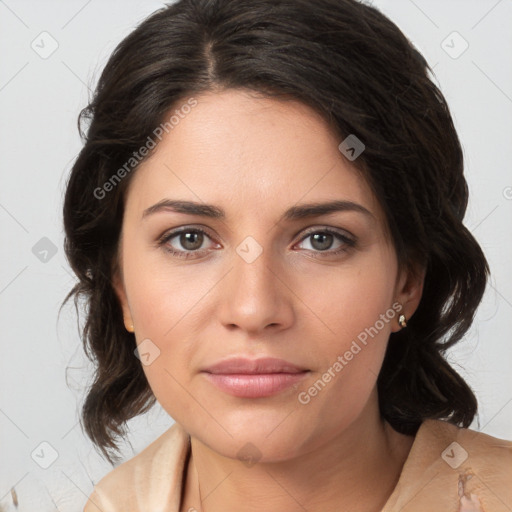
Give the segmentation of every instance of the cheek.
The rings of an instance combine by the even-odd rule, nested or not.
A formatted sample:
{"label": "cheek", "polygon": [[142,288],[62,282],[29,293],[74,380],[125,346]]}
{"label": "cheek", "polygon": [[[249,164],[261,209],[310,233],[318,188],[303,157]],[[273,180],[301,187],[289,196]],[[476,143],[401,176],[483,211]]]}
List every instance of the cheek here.
{"label": "cheek", "polygon": [[309,289],[307,304],[312,311],[318,312],[316,322],[311,321],[310,326],[316,325],[312,338],[322,341],[315,348],[318,365],[317,372],[308,384],[315,383],[314,389],[310,387],[304,390],[308,396],[304,396],[304,401],[316,401],[316,407],[322,408],[327,404],[342,403],[347,407],[341,415],[350,410],[355,411],[365,403],[374,386],[380,370],[393,324],[396,320],[396,311],[392,308],[394,275],[393,260],[389,258],[389,253],[382,252],[359,265],[347,266],[337,269],[326,279],[322,279],[322,286],[315,289],[315,294]]}
{"label": "cheek", "polygon": [[196,273],[192,266],[183,270],[178,269],[166,260],[167,256],[161,248],[152,252],[134,251],[128,255],[124,262],[125,276],[125,283],[127,294],[130,299],[130,308],[136,322],[137,330],[142,336],[163,340],[169,336],[183,320],[190,324],[190,318],[194,318],[198,301],[205,296],[212,284],[208,279],[198,279]]}
{"label": "cheek", "polygon": [[137,344],[147,340],[156,346],[155,350],[159,356],[152,365],[145,368],[146,374],[153,379],[165,374],[165,369],[174,373],[178,370],[185,370],[187,360],[192,349],[189,340],[196,338],[193,331],[199,324],[193,304],[198,302],[195,293],[188,287],[186,293],[177,293],[173,283],[165,280],[155,280],[153,275],[144,280],[144,275],[140,273],[140,278],[133,283],[131,307],[136,326]]}
{"label": "cheek", "polygon": [[[149,298],[153,295],[146,289],[147,295],[141,294],[140,299],[135,309],[137,317],[137,342],[144,372],[150,387],[157,400],[166,412],[175,419],[197,414],[196,406],[189,393],[191,386],[191,362],[194,351],[189,337],[186,333],[188,330],[185,316],[186,312],[180,305],[179,301],[175,300],[144,301],[144,297]],[[145,357],[146,352],[149,356]]]}
{"label": "cheek", "polygon": [[190,400],[182,396],[187,385],[187,372],[191,349],[187,344],[188,337],[183,333],[198,323],[190,319],[195,317],[193,305],[197,302],[196,295],[201,292],[193,282],[188,284],[179,280],[161,265],[155,265],[145,257],[135,251],[130,252],[127,247],[124,265],[125,285],[131,311],[136,329],[136,338],[142,366],[149,384],[155,396],[164,408],[168,410],[166,402],[171,400],[185,410],[190,407]]}
{"label": "cheek", "polygon": [[[350,348],[352,340],[358,340],[363,344],[370,339],[387,340],[392,328],[392,321],[397,312],[392,308],[394,275],[392,261],[387,265],[386,253],[374,258],[370,261],[360,262],[356,265],[342,267],[334,270],[320,280],[316,280],[317,286],[313,287],[309,282],[303,282],[304,286],[300,293],[309,310],[315,313],[319,339],[324,339],[323,345],[328,353],[342,353]],[[314,325],[312,317],[310,325]]]}

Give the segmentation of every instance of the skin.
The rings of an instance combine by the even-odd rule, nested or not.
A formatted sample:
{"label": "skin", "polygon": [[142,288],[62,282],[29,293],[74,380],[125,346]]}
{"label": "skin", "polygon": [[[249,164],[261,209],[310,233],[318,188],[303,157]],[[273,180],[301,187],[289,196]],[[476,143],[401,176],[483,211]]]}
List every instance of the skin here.
{"label": "skin", "polygon": [[[192,455],[187,468],[182,510],[215,511],[378,511],[386,503],[396,484],[414,438],[396,433],[379,415],[376,382],[390,333],[400,329],[397,314],[319,393],[303,406],[297,395],[312,386],[362,332],[399,301],[407,318],[411,318],[421,299],[424,273],[400,271],[383,212],[364,179],[337,148],[341,141],[318,114],[302,103],[259,98],[241,89],[197,95],[198,104],[161,141],[150,158],[138,168],[128,189],[119,250],[121,272],[113,278],[127,327],[134,325],[137,344],[148,338],[160,349],[160,355],[143,369],[159,403],[191,436]],[[269,398],[235,398],[214,387],[199,370],[234,354],[253,358],[267,356],[282,358],[311,371],[302,382]],[[289,206],[334,200],[348,200],[367,208],[371,216],[353,210],[290,221],[277,221]],[[215,219],[166,210],[142,218],[144,210],[166,198],[211,203],[226,211],[226,219]],[[159,237],[179,227],[202,227],[209,233],[197,242],[195,254],[179,235],[159,246]],[[358,240],[353,248],[335,237],[321,245],[310,235],[328,227]],[[241,257],[235,249],[250,235],[263,251],[251,264]],[[251,442],[261,454],[256,464],[249,467],[237,458],[238,451]],[[165,251],[164,246],[191,253],[187,260]],[[336,256],[331,254],[341,248],[347,249]]]}

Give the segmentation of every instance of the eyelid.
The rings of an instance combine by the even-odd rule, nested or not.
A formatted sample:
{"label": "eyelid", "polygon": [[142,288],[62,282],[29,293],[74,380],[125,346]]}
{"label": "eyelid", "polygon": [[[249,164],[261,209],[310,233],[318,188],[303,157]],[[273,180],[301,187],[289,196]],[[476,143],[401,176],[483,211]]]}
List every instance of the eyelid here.
{"label": "eyelid", "polygon": [[323,225],[315,225],[300,231],[298,234],[303,233],[302,240],[309,235],[313,233],[322,232],[326,232],[332,234],[336,234],[347,238],[355,241],[356,237],[348,231],[344,229]]}
{"label": "eyelid", "polygon": [[207,227],[200,225],[185,225],[187,226],[182,226],[175,228],[170,229],[165,231],[162,235],[158,237],[157,241],[158,243],[167,241],[172,238],[184,232],[195,231],[200,232],[206,235],[213,240],[215,238]]}

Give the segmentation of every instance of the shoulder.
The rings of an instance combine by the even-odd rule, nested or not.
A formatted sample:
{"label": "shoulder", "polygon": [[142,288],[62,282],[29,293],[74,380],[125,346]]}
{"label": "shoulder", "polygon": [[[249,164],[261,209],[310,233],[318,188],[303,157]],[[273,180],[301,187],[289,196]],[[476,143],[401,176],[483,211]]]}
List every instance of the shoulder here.
{"label": "shoulder", "polygon": [[[459,511],[465,510],[493,512],[510,511],[512,507],[512,442],[494,437],[471,429],[460,428],[445,421],[435,420],[426,420],[422,424],[418,432],[389,505],[404,511],[448,510]],[[385,508],[384,512],[396,508]]]}
{"label": "shoulder", "polygon": [[174,502],[179,504],[184,465],[189,451],[189,436],[179,424],[175,423],[165,432],[137,455],[119,465],[101,479],[95,486],[84,508],[84,512],[134,512],[150,510],[164,510],[164,506],[168,506]]}
{"label": "shoulder", "polygon": [[512,478],[512,441],[497,438],[471,429],[461,428],[444,421],[436,420],[426,420],[420,430],[423,444],[431,443],[438,449],[442,448],[441,457],[448,467],[461,466],[484,470],[490,473],[499,471]]}
{"label": "shoulder", "polygon": [[484,445],[489,446],[498,444],[506,449],[505,454],[512,446],[512,440],[500,439],[472,429],[459,427],[443,420],[425,420],[420,427],[417,433],[426,438],[433,437],[442,440],[457,438],[466,440],[473,445],[478,446]]}

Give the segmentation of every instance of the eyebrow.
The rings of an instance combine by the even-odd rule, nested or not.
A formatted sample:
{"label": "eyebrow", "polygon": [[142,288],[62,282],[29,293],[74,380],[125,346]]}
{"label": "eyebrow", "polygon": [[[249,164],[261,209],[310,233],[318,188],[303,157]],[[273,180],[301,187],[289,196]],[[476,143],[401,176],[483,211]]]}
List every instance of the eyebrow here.
{"label": "eyebrow", "polygon": [[[291,207],[283,213],[279,221],[291,221],[324,215],[336,212],[354,211],[369,217],[375,219],[374,215],[367,209],[361,205],[352,201],[340,200],[334,200],[327,202],[320,202],[303,204]],[[143,211],[143,219],[158,212],[169,211],[217,219],[225,219],[226,215],[224,210],[216,206],[209,204],[189,201],[164,199]]]}

